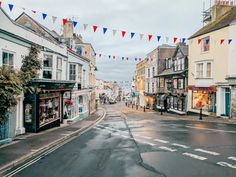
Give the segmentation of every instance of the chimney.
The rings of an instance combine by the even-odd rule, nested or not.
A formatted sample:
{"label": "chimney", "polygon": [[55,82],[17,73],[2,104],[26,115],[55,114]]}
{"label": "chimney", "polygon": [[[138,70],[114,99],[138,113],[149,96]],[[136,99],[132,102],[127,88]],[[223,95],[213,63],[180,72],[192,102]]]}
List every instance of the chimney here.
{"label": "chimney", "polygon": [[63,26],[63,37],[66,38],[73,38],[73,22],[70,20],[66,21],[68,22]]}
{"label": "chimney", "polygon": [[211,20],[212,22],[216,20],[222,16],[230,10],[232,10],[230,9],[234,6],[234,2],[231,0],[215,0],[214,4],[212,8],[211,15]]}

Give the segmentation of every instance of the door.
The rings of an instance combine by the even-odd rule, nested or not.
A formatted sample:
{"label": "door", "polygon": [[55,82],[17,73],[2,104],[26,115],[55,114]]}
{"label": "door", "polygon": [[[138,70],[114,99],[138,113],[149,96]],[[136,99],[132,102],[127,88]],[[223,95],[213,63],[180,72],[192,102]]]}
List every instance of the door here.
{"label": "door", "polygon": [[230,101],[231,93],[229,88],[226,88],[225,91],[225,115],[229,117],[230,115]]}

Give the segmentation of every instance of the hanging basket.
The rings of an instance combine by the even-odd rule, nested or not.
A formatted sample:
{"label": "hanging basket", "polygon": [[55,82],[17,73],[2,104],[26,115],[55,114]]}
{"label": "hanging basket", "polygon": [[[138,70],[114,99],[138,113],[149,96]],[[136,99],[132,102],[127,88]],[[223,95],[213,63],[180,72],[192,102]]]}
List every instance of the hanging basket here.
{"label": "hanging basket", "polygon": [[74,104],[73,103],[72,100],[69,99],[65,102],[66,106],[70,106]]}

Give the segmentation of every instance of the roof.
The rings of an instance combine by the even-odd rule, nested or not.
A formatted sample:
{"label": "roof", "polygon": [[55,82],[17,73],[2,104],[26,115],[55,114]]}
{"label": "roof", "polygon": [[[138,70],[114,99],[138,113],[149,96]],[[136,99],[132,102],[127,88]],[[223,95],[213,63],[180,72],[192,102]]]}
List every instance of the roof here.
{"label": "roof", "polygon": [[181,52],[184,56],[188,56],[188,45],[187,45],[184,43],[179,43],[176,47],[175,51],[173,55],[174,58],[177,54],[178,50],[182,51]]}
{"label": "roof", "polygon": [[[57,42],[55,43],[60,44],[60,41],[58,40],[59,36],[55,31],[52,31],[35,20],[27,14],[24,11],[22,14],[18,16],[15,20],[15,22],[23,26],[25,26],[19,22],[19,20],[21,17],[25,17],[29,19],[34,23],[40,28],[51,36],[51,38],[47,37],[45,35],[39,34],[42,35],[42,37],[46,38],[52,41],[53,39],[53,42]],[[38,32],[33,29],[29,27],[26,27],[30,30],[37,33]]]}
{"label": "roof", "polygon": [[156,76],[158,77],[162,76],[175,75],[184,73],[186,70],[180,71],[173,71],[173,68],[169,68],[171,69],[167,69],[163,71],[163,72]]}
{"label": "roof", "polygon": [[190,39],[195,38],[202,35],[215,31],[221,29],[230,25],[231,23],[236,22],[236,7],[232,7],[231,9],[222,16],[214,21],[205,26],[198,31],[189,38]]}

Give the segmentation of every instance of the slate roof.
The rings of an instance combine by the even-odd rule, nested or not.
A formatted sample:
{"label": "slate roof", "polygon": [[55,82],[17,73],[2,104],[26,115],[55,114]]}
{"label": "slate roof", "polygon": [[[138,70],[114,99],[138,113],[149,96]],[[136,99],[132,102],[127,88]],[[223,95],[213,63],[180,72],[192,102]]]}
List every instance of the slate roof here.
{"label": "slate roof", "polygon": [[215,31],[228,26],[232,23],[236,22],[236,7],[233,7],[221,17],[210,23],[202,28],[190,37],[189,39],[195,38],[208,33]]}

